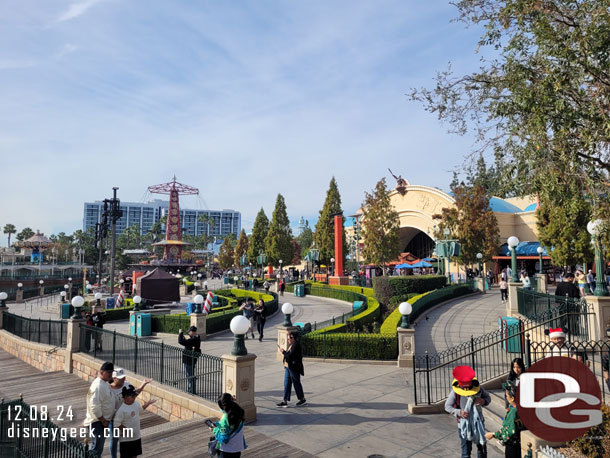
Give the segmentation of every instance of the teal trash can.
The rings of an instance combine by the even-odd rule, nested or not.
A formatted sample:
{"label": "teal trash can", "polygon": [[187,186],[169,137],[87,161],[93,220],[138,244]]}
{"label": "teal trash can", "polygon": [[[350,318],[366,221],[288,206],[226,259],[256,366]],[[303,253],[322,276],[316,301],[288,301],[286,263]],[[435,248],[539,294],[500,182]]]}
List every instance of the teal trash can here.
{"label": "teal trash can", "polygon": [[62,303],[61,306],[61,319],[69,319],[70,317],[70,313],[71,305],[68,303]]}
{"label": "teal trash can", "polygon": [[187,302],[186,305],[186,313],[189,317],[192,312],[193,314],[196,304],[192,302]]}
{"label": "teal trash can", "polygon": [[151,336],[151,313],[141,313],[137,315],[137,336],[140,337]]}
{"label": "teal trash can", "polygon": [[137,317],[139,314],[137,313],[133,313],[135,314],[130,314],[130,335],[135,336],[137,331]]}
{"label": "teal trash can", "polygon": [[514,353],[522,353],[522,337],[520,332],[519,319],[512,317],[499,317],[499,325],[502,335],[502,346],[507,352]]}
{"label": "teal trash can", "polygon": [[226,284],[224,285],[229,284],[229,279],[228,277],[224,277],[224,284]]}

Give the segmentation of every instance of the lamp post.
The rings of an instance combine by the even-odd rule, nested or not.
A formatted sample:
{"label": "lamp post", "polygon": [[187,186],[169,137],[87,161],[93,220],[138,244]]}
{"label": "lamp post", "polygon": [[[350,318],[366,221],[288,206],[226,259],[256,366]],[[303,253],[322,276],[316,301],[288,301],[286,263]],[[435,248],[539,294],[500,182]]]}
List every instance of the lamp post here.
{"label": "lamp post", "polygon": [[408,319],[408,315],[410,315],[412,311],[412,305],[408,302],[402,302],[399,306],[399,311],[402,315],[402,319],[400,327],[403,329],[408,329],[409,327]]}
{"label": "lamp post", "polygon": [[483,271],[482,262],[482,257],[484,256],[480,252],[476,254],[476,257],[478,261],[479,269],[479,277],[482,278],[483,276],[482,269]]}
{"label": "lamp post", "polygon": [[512,236],[508,238],[507,243],[511,251],[511,266],[512,274],[511,281],[516,283],[517,281],[518,283],[517,268],[516,247],[520,244],[519,240],[516,236]]}
{"label": "lamp post", "polygon": [[71,302],[74,309],[74,313],[72,317],[72,319],[81,319],[81,317],[80,308],[84,305],[85,299],[81,296],[75,296],[72,300]]}
{"label": "lamp post", "polygon": [[543,263],[542,254],[544,251],[544,249],[540,246],[538,247],[537,248],[537,252],[539,256],[539,273],[542,274],[543,272]]}
{"label": "lamp post", "polygon": [[237,356],[243,356],[247,355],[247,350],[245,344],[244,337],[247,333],[250,327],[250,322],[245,316],[241,315],[237,315],[231,320],[230,325],[230,329],[234,336],[234,345],[232,351],[232,355]]}
{"label": "lamp post", "polygon": [[279,262],[280,278],[284,277],[283,276],[282,271],[282,266],[283,260],[281,259],[277,262]]}
{"label": "lamp post", "polygon": [[587,231],[592,235],[594,243],[595,249],[596,286],[594,293],[595,296],[607,296],[608,292],[605,279],[604,278],[604,263],[602,258],[601,235],[604,229],[604,221],[598,218],[597,220],[591,221],[587,224]]}
{"label": "lamp post", "polygon": [[101,307],[101,302],[102,294],[99,292],[95,294],[96,305],[97,307]]}
{"label": "lamp post", "polygon": [[8,296],[9,295],[5,292],[0,292],[0,307],[6,307],[6,300]]}
{"label": "lamp post", "polygon": [[292,312],[293,313],[294,309],[293,305],[290,303],[284,303],[282,306],[282,312],[285,316],[285,317],[283,325],[285,327],[290,327],[292,326],[291,317]]}
{"label": "lamp post", "polygon": [[195,297],[194,295],[193,301],[196,305],[194,313],[201,314],[202,312],[202,305],[204,301],[204,299],[202,295],[198,294]]}
{"label": "lamp post", "polygon": [[335,259],[334,257],[330,259],[332,266],[332,275],[335,275],[335,271],[334,273],[335,268],[334,267]]}
{"label": "lamp post", "polygon": [[134,311],[140,311],[140,304],[142,299],[139,295],[133,297],[134,307]]}
{"label": "lamp post", "polygon": [[65,302],[66,298],[66,293],[65,291],[61,291],[60,294],[62,304],[63,303]]}
{"label": "lamp post", "polygon": [[445,255],[447,259],[447,278],[449,279],[449,283],[451,283],[450,268],[450,256],[448,243],[447,241],[451,232],[449,228],[445,228],[443,232],[445,239],[443,242],[445,246]]}

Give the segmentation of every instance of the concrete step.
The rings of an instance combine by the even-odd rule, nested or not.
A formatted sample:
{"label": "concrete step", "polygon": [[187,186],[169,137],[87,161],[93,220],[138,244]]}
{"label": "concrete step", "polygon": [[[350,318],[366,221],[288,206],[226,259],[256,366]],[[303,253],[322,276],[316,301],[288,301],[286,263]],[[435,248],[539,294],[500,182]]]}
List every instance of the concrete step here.
{"label": "concrete step", "polygon": [[485,421],[487,430],[493,432],[498,431],[501,427],[504,416],[505,418],[506,412],[504,394],[504,390],[487,390],[491,398],[491,403],[486,408],[484,412]]}

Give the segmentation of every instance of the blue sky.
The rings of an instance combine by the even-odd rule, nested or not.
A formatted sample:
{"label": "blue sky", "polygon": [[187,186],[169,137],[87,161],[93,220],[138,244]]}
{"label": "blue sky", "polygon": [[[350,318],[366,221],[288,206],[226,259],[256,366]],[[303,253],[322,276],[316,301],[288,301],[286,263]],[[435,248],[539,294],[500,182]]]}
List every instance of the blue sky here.
{"label": "blue sky", "polygon": [[[220,1],[98,0],[54,1],[8,0],[0,3],[0,142],[1,175],[0,226],[9,223],[50,233],[71,232],[82,227],[83,202],[108,198],[116,185],[123,201],[141,201],[148,186],[168,181],[175,175],[179,181],[198,187],[205,206],[211,209],[233,208],[242,212],[243,226],[249,230],[261,205],[270,217],[278,191],[285,196],[290,218],[296,223],[301,215],[314,222],[332,176],[336,176],[347,215],[359,207],[365,193],[384,175],[393,184],[387,167],[414,183],[448,188],[452,169],[461,164],[474,139],[450,136],[436,118],[406,97],[411,87],[430,86],[436,71],[444,69],[449,61],[458,72],[477,69],[480,56],[474,53],[479,32],[452,21],[456,9],[445,1],[386,0],[366,1]],[[184,206],[195,206],[196,202],[185,200]]]}

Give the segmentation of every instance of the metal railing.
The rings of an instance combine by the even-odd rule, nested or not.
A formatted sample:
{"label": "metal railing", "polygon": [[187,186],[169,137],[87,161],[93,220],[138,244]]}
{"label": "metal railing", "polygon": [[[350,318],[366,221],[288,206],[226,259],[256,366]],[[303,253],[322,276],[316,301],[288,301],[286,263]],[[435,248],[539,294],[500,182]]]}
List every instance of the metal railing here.
{"label": "metal railing", "polygon": [[64,320],[48,320],[28,318],[16,315],[6,312],[3,317],[3,329],[21,338],[34,342],[60,347],[65,347],[67,340],[67,322]]}
{"label": "metal railing", "polygon": [[[222,358],[202,353],[197,353],[183,348],[152,341],[146,339],[80,324],[80,351],[89,354],[98,359],[112,362],[117,367],[121,367],[143,376],[152,378],[158,382],[215,402],[222,393]],[[192,373],[188,373],[184,365],[193,367]]]}
{"label": "metal railing", "polygon": [[529,318],[537,315],[561,305],[574,304],[581,303],[582,299],[557,296],[538,292],[532,289],[529,290],[517,287],[518,310],[521,315]]}
{"label": "metal railing", "polygon": [[[97,452],[87,450],[87,445],[69,434],[69,429],[61,428],[44,417],[39,409],[33,408],[21,399],[8,401],[0,400],[0,457],[31,458],[98,458]],[[30,415],[35,412],[35,416]]]}
{"label": "metal railing", "polygon": [[362,305],[359,307],[348,312],[346,312],[338,316],[334,316],[327,320],[320,322],[314,322],[311,327],[311,330],[314,331],[328,327],[337,324],[346,322],[346,320],[366,310],[368,306],[368,298],[364,295],[350,291],[343,290],[335,288],[316,286],[310,286],[308,294],[315,296],[336,299],[350,302],[361,301]]}
{"label": "metal railing", "polygon": [[532,342],[542,342],[547,341],[544,331],[550,327],[566,326],[569,330],[568,341],[589,341],[589,330],[588,325],[590,312],[588,304],[567,302],[526,319],[518,320],[513,324],[503,324],[500,329],[477,337],[472,336],[470,340],[431,356],[427,352],[422,356],[414,356],[413,364],[415,404],[430,404],[444,400],[448,395],[448,390],[453,380],[452,371],[457,365],[469,365],[475,369],[479,381],[484,382],[508,374],[511,361],[516,357],[525,358],[526,348],[525,341],[527,333]]}

